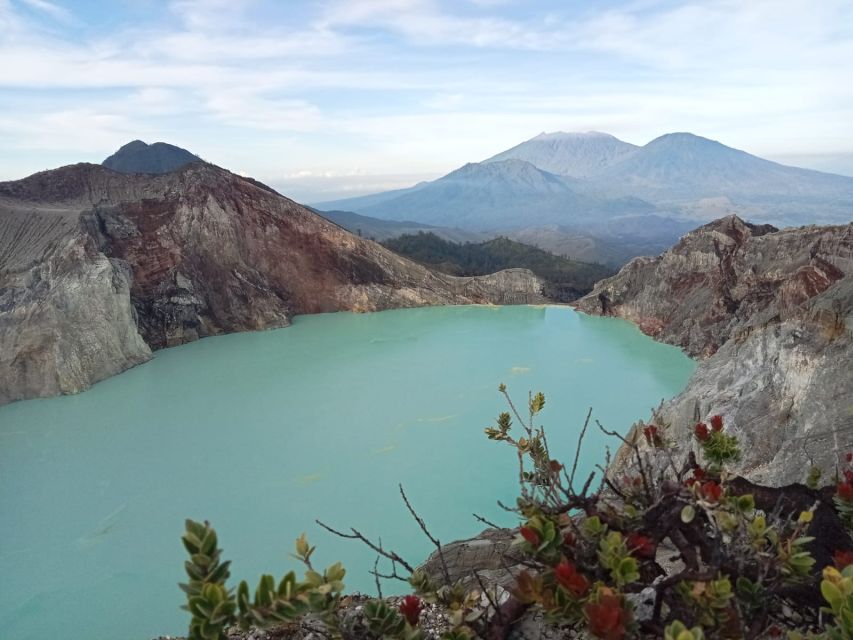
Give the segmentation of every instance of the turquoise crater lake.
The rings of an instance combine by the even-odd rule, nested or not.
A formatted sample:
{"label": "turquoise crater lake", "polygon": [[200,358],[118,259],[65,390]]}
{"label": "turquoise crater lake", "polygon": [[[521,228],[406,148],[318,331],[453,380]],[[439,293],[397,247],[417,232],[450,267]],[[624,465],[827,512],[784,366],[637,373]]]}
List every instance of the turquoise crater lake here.
{"label": "turquoise crater lake", "polygon": [[[354,527],[392,547],[416,565],[431,549],[400,501],[397,485],[402,482],[415,506],[441,541],[470,537],[482,529],[472,512],[509,526],[514,521],[496,506],[496,500],[512,501],[516,494],[514,454],[504,445],[486,440],[483,431],[505,407],[496,387],[503,381],[522,406],[529,390],[545,392],[548,404],[540,415],[556,458],[569,460],[587,408],[605,425],[622,430],[683,388],[695,365],[677,349],[656,343],[622,320],[584,316],[564,307],[441,307],[366,314],[345,313],[299,317],[289,329],[212,338],[157,353],[153,361],[98,384],[81,395],[21,402],[0,408],[0,637],[5,639],[146,640],[162,634],[185,634],[187,621],[177,583],[183,580],[181,535],[185,516],[212,521],[232,567],[232,584],[246,577],[253,586],[261,572],[299,569],[289,557],[295,537],[304,531],[317,547],[316,564],[345,561],[347,589],[373,592],[373,554],[359,544],[334,538],[314,524],[315,517],[339,528]],[[592,430],[580,458],[585,474],[604,460],[604,446],[616,444]]]}

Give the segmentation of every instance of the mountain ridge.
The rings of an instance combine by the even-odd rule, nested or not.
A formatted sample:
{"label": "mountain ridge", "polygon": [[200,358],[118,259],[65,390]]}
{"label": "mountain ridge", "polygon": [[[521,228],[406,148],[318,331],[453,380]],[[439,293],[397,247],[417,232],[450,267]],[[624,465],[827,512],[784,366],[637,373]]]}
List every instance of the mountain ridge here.
{"label": "mountain ridge", "polygon": [[589,177],[637,150],[637,146],[622,141],[610,134],[599,132],[544,132],[532,138],[487,159],[486,163],[509,159],[519,159],[527,161],[541,169],[559,175],[577,178]]}
{"label": "mountain ridge", "polygon": [[542,302],[540,281],[527,270],[516,269],[476,278],[456,278],[431,271],[351,233],[263,185],[207,163],[192,163],[168,174],[122,174],[103,166],[81,163],[0,184],[0,345],[0,403],[25,398],[78,392],[105,378],[149,359],[155,349],[190,342],[209,335],[287,326],[294,315],[344,310],[359,311],[442,304]]}
{"label": "mountain ridge", "polygon": [[[436,180],[408,190],[397,191],[388,197],[366,196],[345,201],[355,213],[391,220],[410,220],[438,226],[456,226],[466,230],[487,231],[526,227],[536,224],[566,223],[567,216],[573,216],[579,223],[599,218],[654,211],[654,206],[637,198],[627,197],[608,198],[600,196],[575,179],[556,175],[538,168],[525,160],[507,159],[485,163],[468,163]],[[337,203],[313,205],[320,211]]]}
{"label": "mountain ridge", "polygon": [[[853,216],[853,177],[787,166],[688,132],[667,133],[637,147],[601,132],[545,132],[479,163],[469,163],[436,180],[413,188],[318,204],[317,208],[334,207],[381,218],[404,218],[427,224],[442,224],[451,217],[462,219],[459,225],[474,231],[499,231],[519,227],[583,224],[640,212],[701,223],[732,213],[781,226],[814,223],[828,224],[848,222]],[[540,192],[530,191],[531,180],[521,181],[515,194],[500,191],[499,199],[525,216],[520,226],[516,216],[488,201],[499,197],[488,192],[487,177],[492,175],[490,165],[522,160],[555,178],[540,181]],[[554,179],[563,179],[575,199],[555,197]],[[460,182],[463,175],[472,179],[479,170],[478,185],[448,189],[447,182]],[[613,204],[629,200],[638,205],[631,211],[620,210]]]}

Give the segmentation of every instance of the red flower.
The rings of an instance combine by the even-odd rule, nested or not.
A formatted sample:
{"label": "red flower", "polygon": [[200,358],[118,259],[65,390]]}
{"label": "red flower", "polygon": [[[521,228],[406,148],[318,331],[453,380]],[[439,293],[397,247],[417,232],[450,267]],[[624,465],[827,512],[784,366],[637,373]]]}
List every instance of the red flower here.
{"label": "red flower", "polygon": [[723,427],[723,419],[721,415],[715,415],[711,417],[710,421],[712,429],[717,432],[722,431]]}
{"label": "red flower", "polygon": [[554,567],[554,573],[556,581],[572,595],[576,598],[580,598],[586,595],[589,589],[590,584],[586,577],[577,571],[576,567],[572,563],[564,559]]}
{"label": "red flower", "polygon": [[550,471],[554,473],[558,473],[563,469],[563,465],[556,460],[551,460],[550,459],[549,464]]}
{"label": "red flower", "polygon": [[849,484],[853,484],[853,470],[846,470],[844,471],[844,475],[845,481]]}
{"label": "red flower", "polygon": [[695,467],[692,472],[692,476],[684,481],[685,486],[691,487],[698,482],[700,482],[705,479],[706,475],[705,471],[700,467]]}
{"label": "red flower", "polygon": [[694,429],[697,439],[703,442],[707,440],[709,436],[709,431],[707,425],[701,422],[695,425]]}
{"label": "red flower", "polygon": [[626,634],[626,625],[628,621],[628,614],[622,607],[620,597],[610,594],[603,594],[597,602],[589,602],[584,607],[584,611],[589,623],[589,629],[592,634],[602,640],[622,640]]}
{"label": "red flower", "polygon": [[419,620],[420,614],[423,608],[423,603],[417,596],[409,595],[404,597],[399,606],[399,610],[411,626],[416,626]]}
{"label": "red flower", "polygon": [[530,527],[524,526],[520,528],[520,532],[523,538],[530,544],[537,547],[540,543],[540,537],[536,530],[535,530]]}
{"label": "red flower", "polygon": [[841,570],[850,565],[853,565],[853,551],[847,551],[837,550],[833,555],[833,559],[837,568]]}
{"label": "red flower", "polygon": [[837,495],[843,500],[849,502],[853,502],[853,483],[847,482],[837,484]]}
{"label": "red flower", "polygon": [[576,545],[577,541],[576,537],[571,531],[567,531],[563,536],[563,545],[570,547],[574,547]]}
{"label": "red flower", "polygon": [[658,427],[651,425],[644,427],[643,434],[648,443],[656,448],[662,444],[662,440],[660,437]]}
{"label": "red flower", "polygon": [[847,462],[849,463],[853,463],[853,452],[848,452],[845,457]]}
{"label": "red flower", "polygon": [[642,558],[653,558],[655,555],[656,548],[653,540],[647,536],[632,531],[627,537],[627,544],[630,551],[633,555]]}
{"label": "red flower", "polygon": [[775,638],[781,637],[783,633],[781,629],[776,625],[772,625],[767,631],[769,636]]}
{"label": "red flower", "polygon": [[703,496],[710,502],[717,502],[722,497],[723,491],[719,484],[713,481],[707,481],[701,487]]}

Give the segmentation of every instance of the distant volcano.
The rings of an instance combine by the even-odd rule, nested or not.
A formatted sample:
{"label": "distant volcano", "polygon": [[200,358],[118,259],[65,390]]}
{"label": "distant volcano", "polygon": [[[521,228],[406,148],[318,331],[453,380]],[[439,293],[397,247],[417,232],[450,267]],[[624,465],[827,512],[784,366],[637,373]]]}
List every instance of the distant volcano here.
{"label": "distant volcano", "polygon": [[167,143],[157,142],[150,145],[140,140],[135,140],[123,146],[115,153],[103,161],[103,166],[122,173],[131,174],[135,173],[162,174],[174,171],[190,163],[203,161],[199,157],[184,149]]}

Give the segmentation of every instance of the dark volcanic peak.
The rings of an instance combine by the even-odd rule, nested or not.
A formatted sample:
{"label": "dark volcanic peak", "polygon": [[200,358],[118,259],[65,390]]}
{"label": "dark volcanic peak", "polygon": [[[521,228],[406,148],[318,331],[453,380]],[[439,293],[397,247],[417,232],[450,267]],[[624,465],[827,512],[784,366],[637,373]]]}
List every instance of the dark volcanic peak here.
{"label": "dark volcanic peak", "polygon": [[114,154],[104,160],[103,165],[109,168],[122,173],[140,173],[159,174],[168,173],[190,163],[203,161],[199,157],[184,149],[167,143],[157,142],[149,145],[140,140],[135,140],[123,146]]}

